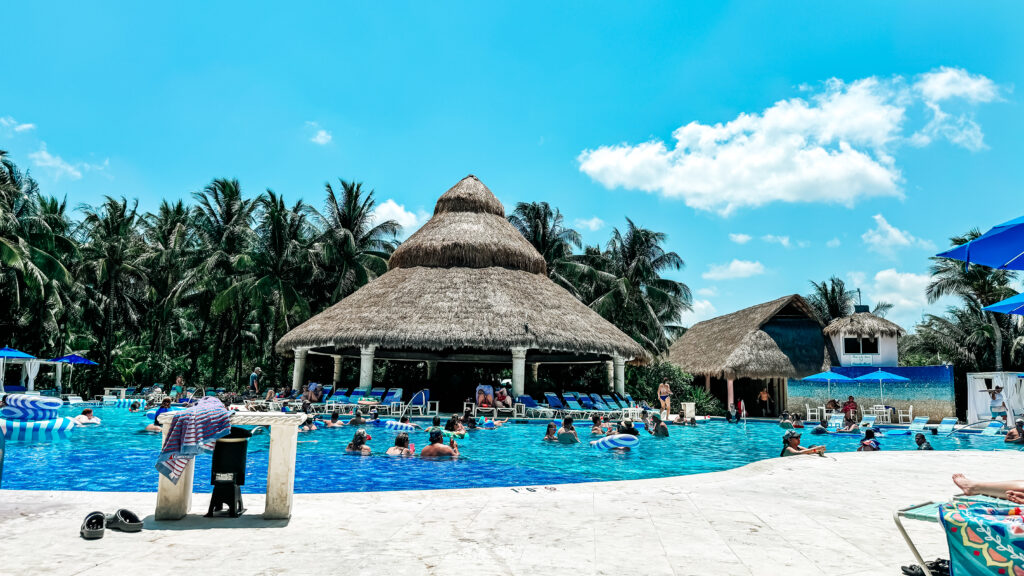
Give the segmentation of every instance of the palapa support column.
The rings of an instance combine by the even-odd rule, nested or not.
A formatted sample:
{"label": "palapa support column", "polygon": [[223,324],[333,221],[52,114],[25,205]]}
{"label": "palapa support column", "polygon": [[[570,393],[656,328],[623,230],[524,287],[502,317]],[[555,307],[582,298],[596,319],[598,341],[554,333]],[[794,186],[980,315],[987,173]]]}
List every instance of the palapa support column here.
{"label": "palapa support column", "polygon": [[373,362],[376,345],[369,345],[360,347],[360,364],[359,389],[368,390],[372,389],[373,375]]}
{"label": "palapa support column", "polygon": [[540,363],[530,363],[529,368],[532,382],[538,382],[538,376]]}
{"label": "palapa support column", "polygon": [[427,376],[426,377],[428,381],[433,380],[436,374],[437,370],[437,361],[426,361]]}
{"label": "palapa support column", "polygon": [[342,360],[343,360],[341,356],[333,356],[334,364],[333,380],[332,382],[334,387],[337,388],[341,381],[342,371]]}
{"label": "palapa support column", "polygon": [[624,358],[617,356],[613,356],[614,376],[614,386],[615,392],[621,396],[625,394],[624,381]]}
{"label": "palapa support column", "polygon": [[62,391],[62,370],[63,366],[62,362],[55,365],[55,388],[60,395]]}
{"label": "palapa support column", "polygon": [[292,384],[292,390],[295,391],[301,390],[301,387],[304,382],[304,375],[307,353],[307,349],[301,348],[294,349],[294,360]]}
{"label": "palapa support column", "polygon": [[607,375],[607,383],[609,392],[614,392],[615,390],[614,386],[615,382],[614,369],[614,365],[612,361],[606,361],[605,363]]}
{"label": "palapa support column", "polygon": [[511,348],[512,358],[512,392],[514,399],[525,393],[525,363],[527,348]]}
{"label": "palapa support column", "polygon": [[704,388],[706,392],[710,392],[711,388],[711,375],[709,374],[705,374],[704,377],[705,379]]}
{"label": "palapa support column", "polygon": [[727,407],[734,404],[734,380],[730,377],[727,381]]}

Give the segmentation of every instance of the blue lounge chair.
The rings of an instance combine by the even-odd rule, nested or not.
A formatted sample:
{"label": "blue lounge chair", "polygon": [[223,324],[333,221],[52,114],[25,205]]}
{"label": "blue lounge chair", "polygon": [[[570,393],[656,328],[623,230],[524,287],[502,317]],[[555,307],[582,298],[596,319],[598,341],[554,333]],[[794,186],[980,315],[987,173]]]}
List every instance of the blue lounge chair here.
{"label": "blue lounge chair", "polygon": [[563,394],[563,398],[567,407],[567,414],[575,418],[578,417],[588,417],[593,410],[587,410],[570,394]]}
{"label": "blue lounge chair", "polygon": [[377,387],[371,389],[366,395],[364,399],[369,400],[374,400],[378,402],[385,396],[386,388],[381,387]]}
{"label": "blue lounge chair", "polygon": [[364,398],[366,391],[361,389],[354,389],[349,395],[347,401],[342,404],[345,406],[354,406],[358,405],[358,402]]}
{"label": "blue lounge chair", "polygon": [[417,411],[421,415],[425,415],[430,412],[429,408],[430,406],[429,399],[430,389],[424,389],[415,393],[411,398],[408,404],[406,404],[402,411],[403,414],[407,413],[412,414],[413,411]]}
{"label": "blue lounge chair", "polygon": [[992,421],[981,431],[981,435],[988,436],[993,436],[999,434],[1003,429],[1003,422],[999,421]]}
{"label": "blue lounge chair", "polygon": [[563,414],[569,409],[564,405],[556,394],[552,392],[545,392],[544,395],[548,404],[548,408],[551,409],[556,416]]}
{"label": "blue lounge chair", "polygon": [[831,433],[834,433],[843,428],[844,420],[845,416],[841,413],[831,414],[825,428]]}
{"label": "blue lounge chair", "polygon": [[330,398],[326,398],[326,411],[330,412],[337,408],[339,408],[348,402],[347,388],[336,388]]}
{"label": "blue lounge chair", "polygon": [[953,431],[955,426],[958,422],[958,419],[955,417],[947,417],[943,418],[938,426],[938,433],[949,433]]}
{"label": "blue lounge chair", "polygon": [[402,412],[402,404],[403,388],[391,388],[381,401],[380,406],[380,412],[390,414]]}
{"label": "blue lounge chair", "polygon": [[524,406],[527,416],[534,415],[538,417],[552,417],[556,414],[553,409],[541,407],[530,395],[523,394],[516,399],[516,402]]}
{"label": "blue lounge chair", "polygon": [[601,397],[606,405],[615,410],[621,410],[629,407],[628,406],[620,404],[616,399],[609,394],[605,394],[601,396]]}
{"label": "blue lounge chair", "polygon": [[590,397],[596,409],[607,414],[607,415],[612,416],[618,415],[621,411],[618,407],[617,404],[613,406],[608,404],[603,400],[602,396],[596,393],[591,393]]}

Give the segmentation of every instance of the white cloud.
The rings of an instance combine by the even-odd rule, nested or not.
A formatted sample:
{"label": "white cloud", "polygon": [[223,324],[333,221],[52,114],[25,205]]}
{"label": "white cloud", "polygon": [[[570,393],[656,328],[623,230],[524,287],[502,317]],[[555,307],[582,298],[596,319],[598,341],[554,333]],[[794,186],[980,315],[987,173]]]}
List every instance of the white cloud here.
{"label": "white cloud", "polygon": [[718,293],[717,287],[711,286],[712,287],[707,287],[699,289],[696,292],[698,295],[710,297],[711,296],[716,296]]}
{"label": "white cloud", "polygon": [[45,142],[41,142],[39,150],[28,155],[34,166],[50,171],[54,179],[58,180],[63,177],[67,177],[73,180],[77,180],[82,178],[84,172],[105,170],[109,165],[109,160],[104,160],[103,164],[94,164],[83,162],[72,163],[66,161],[60,156],[50,154],[48,150]]}
{"label": "white cloud", "polygon": [[895,269],[886,269],[876,273],[871,283],[863,287],[866,298],[865,302],[876,303],[882,301],[893,304],[893,308],[888,314],[886,318],[909,330],[920,320],[922,313],[941,309],[944,303],[929,304],[926,295],[926,289],[931,280],[931,276],[927,274],[919,274],[900,272]]}
{"label": "white cloud", "polygon": [[841,243],[839,238],[837,237],[832,238],[834,239],[829,240],[826,244],[826,246],[830,248],[834,248],[839,247]]}
{"label": "white cloud", "polygon": [[310,139],[310,141],[321,146],[326,145],[331,142],[333,137],[330,131],[321,128],[317,122],[307,121],[306,125],[314,130],[313,136]]}
{"label": "white cloud", "polygon": [[35,124],[29,123],[20,123],[10,116],[0,117],[0,127],[9,128],[15,132],[22,132],[32,130],[36,128]]}
{"label": "white cloud", "polygon": [[890,258],[894,257],[897,251],[904,248],[915,247],[927,250],[935,250],[935,245],[930,241],[917,238],[906,231],[897,228],[888,223],[886,219],[880,214],[876,214],[873,218],[876,223],[876,227],[865,232],[862,236],[862,240],[868,245],[868,249],[882,255]]}
{"label": "white cloud", "polygon": [[596,216],[588,219],[577,219],[574,221],[574,225],[579,228],[584,228],[591,231],[597,231],[604,227],[605,222]]}
{"label": "white cloud", "polygon": [[[972,105],[992,101],[999,92],[990,79],[961,70],[943,68],[920,76],[911,87],[900,77],[886,78],[871,77],[849,82],[833,78],[807,97],[782,100],[757,113],[744,113],[727,122],[713,124],[689,123],[673,131],[674,145],[656,139],[636,144],[624,143],[583,150],[578,157],[581,171],[606,187],[641,190],[683,200],[690,207],[727,215],[740,208],[762,206],[773,202],[841,204],[848,207],[865,198],[884,196],[900,197],[902,177],[893,155],[893,148],[906,141],[923,146],[939,136],[971,150],[981,146],[981,129],[969,116],[945,117],[937,102],[955,98]],[[918,132],[906,135],[907,110],[923,106],[932,111],[932,120]]]}
{"label": "white cloud", "polygon": [[730,241],[739,244],[745,244],[753,238],[749,235],[740,233],[730,233],[729,236]]}
{"label": "white cloud", "polygon": [[702,278],[714,280],[739,279],[763,274],[765,270],[764,266],[758,261],[748,261],[735,259],[727,264],[723,264],[711,265],[708,270],[702,274]]}
{"label": "white cloud", "polygon": [[866,274],[862,272],[858,271],[850,271],[847,275],[853,288],[857,288],[863,286],[866,279]]}
{"label": "white cloud", "polygon": [[782,246],[787,248],[791,246],[791,242],[789,236],[778,236],[769,234],[761,237],[764,242],[771,243],[776,243]]}
{"label": "white cloud", "polygon": [[392,199],[388,199],[377,205],[373,211],[373,219],[376,224],[388,220],[396,220],[403,228],[403,236],[410,234],[416,230],[430,218],[429,214],[422,210],[420,210],[415,213],[406,209],[404,205],[399,204]]}
{"label": "white cloud", "polygon": [[698,322],[714,317],[718,311],[709,300],[703,299],[693,301],[691,311],[683,312],[680,317],[680,323],[685,326],[689,327]]}

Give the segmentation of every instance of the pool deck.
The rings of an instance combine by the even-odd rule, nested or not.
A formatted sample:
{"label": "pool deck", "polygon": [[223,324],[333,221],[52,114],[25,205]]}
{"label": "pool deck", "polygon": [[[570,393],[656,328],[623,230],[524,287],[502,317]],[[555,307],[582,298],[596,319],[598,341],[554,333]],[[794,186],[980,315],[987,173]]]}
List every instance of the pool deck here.
{"label": "pool deck", "polygon": [[[245,495],[250,513],[239,519],[204,519],[208,495],[195,494],[191,516],[176,522],[154,522],[155,493],[0,491],[0,573],[79,575],[112,574],[347,574],[476,574],[815,575],[850,576],[900,573],[899,566],[914,561],[891,519],[894,509],[955,494],[949,475],[959,471],[985,479],[1019,478],[1024,468],[1024,454],[1014,451],[849,453],[770,460],[723,472],[648,480],[515,488],[296,495],[292,519],[285,521],[262,521],[262,495]],[[92,510],[112,511],[125,506],[146,517],[146,530],[137,534],[110,532],[98,541],[82,541],[77,535],[82,518]],[[939,525],[909,521],[908,529],[927,559],[948,555]]]}

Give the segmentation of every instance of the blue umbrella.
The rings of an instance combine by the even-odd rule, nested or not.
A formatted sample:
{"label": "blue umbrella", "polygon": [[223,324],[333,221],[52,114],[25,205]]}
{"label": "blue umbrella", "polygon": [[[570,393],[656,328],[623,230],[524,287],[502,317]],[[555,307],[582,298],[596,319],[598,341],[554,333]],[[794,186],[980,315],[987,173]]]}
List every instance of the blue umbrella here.
{"label": "blue umbrella", "polygon": [[980,237],[941,253],[936,256],[964,261],[968,265],[972,263],[999,269],[1018,270],[1024,270],[1024,217],[1020,217],[994,227]]}
{"label": "blue umbrella", "polygon": [[893,382],[906,382],[910,380],[909,378],[893,374],[879,369],[879,370],[865,374],[856,378],[857,381],[878,381],[880,390],[880,400],[884,401],[882,390],[882,384],[885,382],[895,383]]}
{"label": "blue umbrella", "polygon": [[1006,314],[1019,314],[1024,315],[1024,294],[1019,294],[1012,297],[983,308],[984,310],[994,312]]}
{"label": "blue umbrella", "polygon": [[57,362],[75,365],[98,365],[97,363],[76,354],[72,354],[50,360],[50,362]]}
{"label": "blue umbrella", "polygon": [[36,357],[21,351],[6,346],[0,349],[0,392],[4,392],[4,378],[7,359],[35,359]]}
{"label": "blue umbrella", "polygon": [[803,378],[802,380],[810,382],[828,382],[827,391],[827,396],[831,397],[831,392],[830,388],[832,380],[839,381],[853,381],[853,379],[838,373],[830,371],[832,370],[816,374]]}

